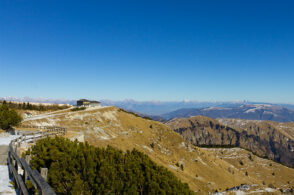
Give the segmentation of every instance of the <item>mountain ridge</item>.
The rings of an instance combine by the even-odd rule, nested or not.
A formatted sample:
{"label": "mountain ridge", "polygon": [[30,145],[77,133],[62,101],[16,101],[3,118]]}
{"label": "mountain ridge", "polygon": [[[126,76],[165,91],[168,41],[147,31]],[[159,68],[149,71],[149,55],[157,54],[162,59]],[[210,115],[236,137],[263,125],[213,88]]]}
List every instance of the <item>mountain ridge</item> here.
{"label": "mountain ridge", "polygon": [[[197,108],[220,107],[234,107],[249,104],[263,104],[281,106],[292,109],[294,109],[294,104],[280,103],[272,103],[252,101],[246,101],[248,100],[240,101],[200,101],[194,100],[172,101],[138,101],[131,99],[129,99],[118,101],[104,99],[100,100],[96,98],[98,100],[104,105],[109,106],[115,106],[131,111],[144,114],[145,115],[158,116],[181,109],[186,108]],[[9,97],[0,97],[0,100],[14,101],[23,102],[50,103],[65,104],[76,105],[76,99],[58,98],[40,98],[24,97],[20,98],[7,96]],[[96,99],[91,97],[90,99]]]}
{"label": "mountain ridge", "polygon": [[[196,146],[215,147],[240,147],[248,150],[261,157],[267,158],[286,165],[290,167],[294,167],[294,154],[293,123],[289,123],[289,129],[281,129],[283,126],[288,126],[285,123],[276,123],[268,121],[255,121],[236,119],[223,119],[217,120],[202,116],[193,116],[195,117],[183,118],[178,118],[170,120],[166,124],[184,137],[188,141]],[[228,121],[223,124],[222,122],[226,120]],[[242,123],[242,126],[238,125]]]}
{"label": "mountain ridge", "polygon": [[174,118],[183,118],[200,115],[205,116],[212,118],[235,118],[251,120],[267,120],[281,122],[290,122],[294,121],[294,110],[280,106],[275,105],[261,104],[245,104],[247,105],[242,105],[235,107],[212,107],[197,109],[199,108],[194,108],[180,109],[160,116],[167,120],[170,120]]}

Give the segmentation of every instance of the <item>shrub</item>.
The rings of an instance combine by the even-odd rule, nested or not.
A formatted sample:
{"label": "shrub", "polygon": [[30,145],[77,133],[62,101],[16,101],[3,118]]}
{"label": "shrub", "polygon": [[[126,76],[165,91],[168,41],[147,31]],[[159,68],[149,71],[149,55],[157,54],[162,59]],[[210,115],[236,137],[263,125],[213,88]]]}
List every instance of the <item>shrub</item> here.
{"label": "shrub", "polygon": [[183,172],[184,168],[183,164],[180,165],[180,166],[180,167]]}
{"label": "shrub", "polygon": [[71,111],[78,111],[85,110],[87,108],[85,107],[74,107],[76,108],[72,108]]}
{"label": "shrub", "polygon": [[7,102],[3,102],[1,106],[0,107],[0,128],[6,130],[10,128],[13,126],[17,125],[21,122],[22,118],[15,110],[9,109],[6,103]]}
{"label": "shrub", "polygon": [[251,161],[253,161],[253,158],[251,154],[248,154],[248,159]]}
{"label": "shrub", "polygon": [[31,162],[32,167],[40,171],[41,167],[48,167],[48,182],[53,188],[57,194],[192,194],[187,184],[182,183],[169,171],[165,168],[157,165],[146,155],[135,149],[131,151],[122,152],[122,151],[109,146],[106,148],[99,148],[91,146],[86,143],[73,142],[67,139],[59,137],[49,138],[38,141],[27,153],[31,153],[32,157]]}
{"label": "shrub", "polygon": [[156,144],[152,143],[150,145],[153,150],[155,146],[155,145]]}

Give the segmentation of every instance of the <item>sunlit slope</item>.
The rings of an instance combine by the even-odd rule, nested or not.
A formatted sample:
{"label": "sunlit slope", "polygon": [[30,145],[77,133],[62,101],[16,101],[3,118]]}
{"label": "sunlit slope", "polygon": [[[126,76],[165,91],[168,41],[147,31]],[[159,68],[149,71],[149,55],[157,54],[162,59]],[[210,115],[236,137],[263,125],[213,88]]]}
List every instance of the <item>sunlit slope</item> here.
{"label": "sunlit slope", "polygon": [[250,152],[246,150],[239,148],[209,148],[205,149],[214,153],[216,158],[220,158],[226,161],[239,170],[244,172],[248,177],[252,177],[262,181],[264,185],[270,187],[274,188],[287,189],[294,188],[294,180],[293,169],[282,165],[273,161],[261,158],[254,155]]}
{"label": "sunlit slope", "polygon": [[[38,119],[24,122],[24,124],[41,125],[54,125],[67,127],[70,135],[83,135],[85,140],[94,145],[99,146],[111,145],[123,150],[135,148],[147,154],[156,162],[160,165],[165,166],[184,182],[188,183],[191,189],[197,192],[207,192],[222,191],[228,188],[242,184],[256,184],[263,187],[262,179],[246,176],[244,171],[236,168],[228,162],[220,158],[216,158],[214,151],[209,151],[194,146],[186,141],[177,133],[164,124],[150,120],[144,119],[115,107],[105,107],[103,108],[91,108],[84,111],[77,111],[75,112],[69,111],[62,114],[48,116],[47,118]],[[294,170],[293,173],[293,181],[294,179]]]}

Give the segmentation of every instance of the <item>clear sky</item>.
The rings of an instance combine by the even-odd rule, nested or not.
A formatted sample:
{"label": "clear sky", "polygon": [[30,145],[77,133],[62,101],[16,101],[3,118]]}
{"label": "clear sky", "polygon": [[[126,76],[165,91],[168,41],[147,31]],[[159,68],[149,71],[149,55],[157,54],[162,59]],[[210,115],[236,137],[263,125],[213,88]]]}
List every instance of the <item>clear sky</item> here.
{"label": "clear sky", "polygon": [[72,1],[52,0],[48,1],[32,0],[28,1],[0,0],[0,96],[64,98],[72,99],[82,97],[94,99],[105,99],[120,100],[124,99],[173,101],[182,100],[220,100],[224,101],[241,100],[294,103],[294,1],[248,0],[214,0],[190,1],[180,0],[114,1],[110,0],[100,1]]}

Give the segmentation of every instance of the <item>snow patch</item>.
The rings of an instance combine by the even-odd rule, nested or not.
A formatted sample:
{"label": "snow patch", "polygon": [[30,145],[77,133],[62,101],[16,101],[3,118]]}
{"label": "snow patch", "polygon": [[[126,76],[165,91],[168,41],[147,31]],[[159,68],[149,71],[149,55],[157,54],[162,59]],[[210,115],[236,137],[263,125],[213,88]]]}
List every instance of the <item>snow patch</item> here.
{"label": "snow patch", "polygon": [[71,115],[67,116],[71,119],[76,120],[83,120],[85,116],[86,117],[90,116],[90,114],[86,113],[77,113],[73,115]]}
{"label": "snow patch", "polygon": [[110,119],[108,120],[116,121],[117,120],[116,115],[116,111],[108,111],[106,112],[105,112],[101,115],[106,119]]}
{"label": "snow patch", "polygon": [[2,165],[0,165],[0,194],[7,194],[16,195],[16,193],[14,189],[13,190],[13,185],[8,182],[10,182],[8,170],[8,166]]}
{"label": "snow patch", "polygon": [[207,164],[199,157],[196,159],[199,160],[203,165],[207,166]]}
{"label": "snow patch", "polygon": [[153,150],[149,147],[145,145],[141,146],[145,149],[146,149],[151,153]]}
{"label": "snow patch", "polygon": [[204,111],[215,110],[231,110],[232,108],[218,107],[211,107],[203,109]]}
{"label": "snow patch", "polygon": [[169,167],[175,170],[179,169],[178,168],[172,165],[169,165]]}
{"label": "snow patch", "polygon": [[17,138],[20,136],[18,135],[11,135],[7,137],[0,137],[0,145],[9,145],[12,140]]}
{"label": "snow patch", "polygon": [[94,130],[98,135],[101,139],[107,140],[111,139],[109,135],[102,129],[98,127],[94,127]]}

